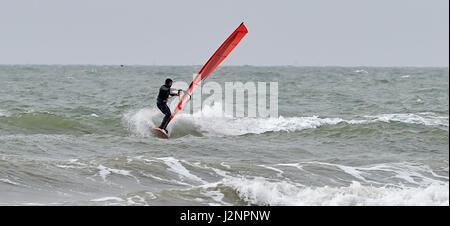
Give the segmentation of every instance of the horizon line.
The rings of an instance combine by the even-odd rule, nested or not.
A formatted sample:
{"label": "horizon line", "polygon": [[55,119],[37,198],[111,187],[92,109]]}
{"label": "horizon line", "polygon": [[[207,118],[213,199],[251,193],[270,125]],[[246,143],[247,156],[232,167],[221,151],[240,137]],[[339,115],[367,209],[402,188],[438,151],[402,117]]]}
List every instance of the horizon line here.
{"label": "horizon line", "polygon": [[[449,68],[449,65],[442,65],[438,66],[434,65],[421,66],[415,65],[292,65],[288,64],[282,65],[283,64],[269,65],[263,65],[242,64],[224,65],[219,67],[343,67],[343,68],[347,67],[350,68],[357,67],[376,68],[374,67],[383,68]],[[165,67],[174,67],[203,66],[199,64],[177,64],[179,65],[171,64],[82,64],[74,63],[62,64],[58,63],[52,64],[45,63],[41,64],[29,63],[24,63],[16,64],[18,63],[8,64],[0,63],[0,66],[116,66],[121,67],[132,66],[130,67],[137,66],[147,66],[152,67],[150,66]]]}

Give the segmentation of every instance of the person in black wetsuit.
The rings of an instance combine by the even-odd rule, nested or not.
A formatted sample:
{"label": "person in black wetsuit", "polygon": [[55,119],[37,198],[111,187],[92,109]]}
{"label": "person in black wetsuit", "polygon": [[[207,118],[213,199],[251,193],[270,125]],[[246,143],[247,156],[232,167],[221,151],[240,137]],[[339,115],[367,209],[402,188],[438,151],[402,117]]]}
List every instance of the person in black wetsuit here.
{"label": "person in black wetsuit", "polygon": [[180,94],[180,90],[177,91],[179,92],[175,94],[170,92],[173,81],[170,78],[166,79],[165,84],[160,87],[159,92],[157,99],[157,106],[165,116],[164,117],[161,124],[159,128],[164,130],[167,134],[167,132],[166,128],[171,119],[171,111],[169,107],[168,108],[167,103],[169,96],[179,96]]}

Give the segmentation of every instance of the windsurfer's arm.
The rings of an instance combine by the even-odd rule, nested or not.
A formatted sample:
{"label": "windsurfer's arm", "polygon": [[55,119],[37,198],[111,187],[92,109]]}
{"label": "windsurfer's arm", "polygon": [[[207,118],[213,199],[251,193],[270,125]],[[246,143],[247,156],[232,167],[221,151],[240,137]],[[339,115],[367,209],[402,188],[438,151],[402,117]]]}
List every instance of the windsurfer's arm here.
{"label": "windsurfer's arm", "polygon": [[179,96],[180,94],[181,89],[179,89],[178,88],[177,93],[171,93],[168,95],[173,96]]}

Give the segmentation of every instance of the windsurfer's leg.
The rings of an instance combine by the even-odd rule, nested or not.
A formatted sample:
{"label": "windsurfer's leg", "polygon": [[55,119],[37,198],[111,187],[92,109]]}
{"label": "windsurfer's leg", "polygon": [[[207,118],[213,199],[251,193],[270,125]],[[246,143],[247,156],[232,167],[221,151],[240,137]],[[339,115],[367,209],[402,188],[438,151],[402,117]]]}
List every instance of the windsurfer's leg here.
{"label": "windsurfer's leg", "polygon": [[162,121],[160,126],[158,127],[165,130],[167,126],[170,121],[171,117],[171,112],[169,107],[164,103],[165,104],[159,104],[157,105],[158,107],[162,112],[165,116]]}

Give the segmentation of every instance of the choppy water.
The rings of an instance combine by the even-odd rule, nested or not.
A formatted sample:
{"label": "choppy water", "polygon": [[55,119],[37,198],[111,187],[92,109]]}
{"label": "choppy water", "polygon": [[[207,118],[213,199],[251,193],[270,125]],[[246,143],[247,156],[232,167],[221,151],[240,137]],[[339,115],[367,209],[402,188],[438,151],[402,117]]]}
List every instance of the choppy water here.
{"label": "choppy water", "polygon": [[170,67],[142,66],[3,66],[0,71],[0,205],[449,205],[449,68],[406,68],[274,67],[220,67],[207,79],[223,85],[226,81],[279,81],[279,118],[225,118],[217,105],[204,107],[203,114],[179,114],[169,126],[172,138],[168,140],[155,138],[150,129],[162,119],[154,101],[158,88],[166,77],[172,77],[176,81],[190,82],[192,73],[199,71],[199,66]]}

